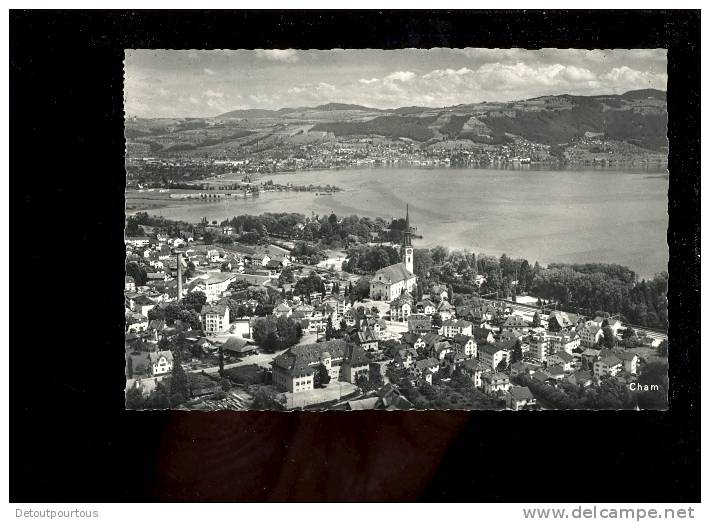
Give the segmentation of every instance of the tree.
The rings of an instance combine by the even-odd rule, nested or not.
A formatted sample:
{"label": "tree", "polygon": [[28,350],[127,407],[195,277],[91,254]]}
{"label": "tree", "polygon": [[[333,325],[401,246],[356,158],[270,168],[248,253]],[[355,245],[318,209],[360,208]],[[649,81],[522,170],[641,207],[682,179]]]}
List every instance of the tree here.
{"label": "tree", "polygon": [[178,319],[183,309],[179,303],[175,302],[171,302],[166,305],[164,309],[165,317],[165,321],[167,325],[172,326],[174,325],[176,319]]}
{"label": "tree", "polygon": [[513,350],[511,356],[511,363],[514,363],[522,361],[523,357],[522,346],[520,339],[517,339],[513,348]]}
{"label": "tree", "polygon": [[188,293],[181,301],[181,305],[186,309],[190,309],[195,311],[199,313],[201,310],[203,305],[205,305],[207,301],[206,296],[203,292],[199,291],[194,291]]}
{"label": "tree", "polygon": [[190,261],[187,263],[187,267],[186,269],[183,273],[183,277],[184,281],[185,281],[193,277],[194,273],[196,269],[194,262]]}
{"label": "tree", "polygon": [[286,266],[279,275],[278,282],[279,285],[282,286],[293,283],[295,280],[295,275],[292,268]]}
{"label": "tree", "polygon": [[140,389],[136,387],[132,387],[126,391],[126,409],[133,410],[139,410],[145,408],[145,400]]}
{"label": "tree", "polygon": [[218,372],[220,376],[224,376],[224,358],[223,347],[221,344],[218,349],[218,368],[219,366]]}
{"label": "tree", "polygon": [[128,378],[131,379],[133,378],[133,358],[130,356],[128,356],[126,361],[127,373]]}
{"label": "tree", "polygon": [[182,366],[182,354],[180,349],[177,348],[172,351],[173,355],[173,365],[170,383],[170,402],[173,407],[180,404],[189,398],[188,382],[187,377]]}
{"label": "tree", "polygon": [[148,311],[148,317],[149,321],[156,320],[165,320],[165,311],[162,307],[158,306],[155,306]]}
{"label": "tree", "polygon": [[541,320],[539,312],[536,311],[533,316],[532,322],[532,326],[536,328],[541,326]]}
{"label": "tree", "polygon": [[220,271],[223,272],[230,272],[231,270],[230,263],[226,262],[224,262],[221,264]]}
{"label": "tree", "polygon": [[190,309],[184,309],[179,312],[176,319],[181,321],[182,324],[187,324],[193,330],[200,330],[202,325],[200,319],[199,315],[194,310]]}
{"label": "tree", "polygon": [[319,388],[323,387],[329,383],[331,379],[327,369],[322,362],[316,369],[314,376],[314,387]]}
{"label": "tree", "polygon": [[147,272],[145,268],[134,261],[130,262],[126,265],[126,275],[133,277],[136,286],[145,286],[147,279]]}
{"label": "tree", "polygon": [[332,316],[329,316],[327,322],[325,331],[325,335],[326,341],[332,340],[331,339],[333,335],[333,331]]}
{"label": "tree", "polygon": [[602,329],[603,333],[603,336],[601,340],[601,344],[605,347],[609,349],[613,349],[616,345],[616,338],[613,330],[610,326],[606,326]]}
{"label": "tree", "polygon": [[267,388],[262,387],[258,389],[254,396],[254,400],[250,409],[257,410],[274,410],[279,411],[284,409],[284,405],[278,401],[277,396],[274,394],[269,392]]}
{"label": "tree", "polygon": [[626,340],[631,339],[637,337],[637,334],[635,330],[631,327],[627,327],[624,331],[622,335],[622,339]]}
{"label": "tree", "polygon": [[345,332],[346,331],[348,327],[347,323],[345,319],[341,319],[340,323],[339,324],[339,328],[341,332]]}
{"label": "tree", "polygon": [[302,329],[300,323],[296,322],[292,318],[268,316],[269,317],[260,318],[255,322],[252,334],[256,343],[265,351],[273,353],[275,351],[287,348],[296,344],[302,338]]}
{"label": "tree", "polygon": [[440,313],[437,312],[433,314],[431,323],[432,327],[436,327],[439,328],[442,326],[443,322],[442,317]]}
{"label": "tree", "polygon": [[440,265],[445,261],[449,254],[448,249],[442,246],[435,246],[431,251],[431,255],[432,259],[435,264]]}

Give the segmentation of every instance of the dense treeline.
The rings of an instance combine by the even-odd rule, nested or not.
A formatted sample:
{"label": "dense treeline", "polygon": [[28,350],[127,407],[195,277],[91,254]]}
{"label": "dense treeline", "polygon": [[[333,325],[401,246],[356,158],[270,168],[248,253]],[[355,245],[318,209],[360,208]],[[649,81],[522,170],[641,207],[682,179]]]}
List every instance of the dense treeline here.
{"label": "dense treeline", "polygon": [[555,265],[541,271],[536,275],[531,289],[534,295],[559,302],[561,308],[586,314],[591,314],[598,310],[602,310],[612,313],[620,313],[627,322],[649,327],[667,329],[668,322],[667,301],[666,296],[668,284],[668,276],[666,272],[656,275],[652,280],[635,283],[635,274],[626,268],[624,272],[619,272],[620,267],[616,265],[600,265],[585,265],[585,267],[597,266],[595,270],[578,271],[575,265]]}
{"label": "dense treeline", "polygon": [[637,403],[626,385],[612,378],[603,378],[598,386],[587,388],[565,382],[559,383],[556,387],[537,381],[526,375],[521,374],[515,377],[516,382],[522,386],[528,387],[542,407],[558,409],[610,410],[633,409]]}
{"label": "dense treeline", "polygon": [[401,262],[399,251],[391,246],[378,246],[374,247],[366,246],[358,246],[348,250],[348,258],[343,264],[343,269],[348,272],[355,273],[371,273],[390,265]]}
{"label": "dense treeline", "polygon": [[[667,294],[668,276],[665,272],[657,275],[652,279],[638,282],[635,272],[621,265],[597,263],[577,264],[551,264],[546,268],[536,263],[532,266],[527,260],[512,258],[504,254],[498,258],[464,251],[452,251],[440,246],[430,249],[415,249],[415,271],[426,289],[433,283],[449,283],[455,292],[465,294],[494,295],[504,298],[512,298],[523,293],[529,293],[549,302],[555,302],[560,309],[587,315],[596,315],[597,311],[603,311],[613,314],[621,314],[623,321],[654,328],[668,329]],[[476,281],[476,275],[484,276],[480,287]]]}
{"label": "dense treeline", "polygon": [[223,225],[229,224],[237,231],[257,234],[260,239],[270,235],[274,235],[318,243],[325,248],[341,248],[350,245],[370,241],[372,232],[378,233],[389,225],[382,218],[372,219],[366,217],[362,218],[355,215],[338,218],[334,213],[327,216],[318,216],[308,219],[303,214],[289,213],[266,213],[257,216],[251,215],[243,215],[224,221]]}
{"label": "dense treeline", "polygon": [[163,231],[171,237],[178,236],[185,231],[192,232],[194,228],[192,224],[184,221],[178,221],[165,218],[161,216],[150,215],[145,212],[139,212],[126,218],[126,225],[125,232],[128,237],[143,235],[142,227],[149,226]]}

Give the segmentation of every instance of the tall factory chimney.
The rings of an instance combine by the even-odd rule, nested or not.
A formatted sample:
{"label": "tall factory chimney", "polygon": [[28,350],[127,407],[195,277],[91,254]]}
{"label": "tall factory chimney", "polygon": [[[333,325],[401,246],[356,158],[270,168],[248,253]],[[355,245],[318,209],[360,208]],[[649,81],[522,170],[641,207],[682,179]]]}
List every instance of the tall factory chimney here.
{"label": "tall factory chimney", "polygon": [[182,276],[182,252],[176,252],[177,258],[177,296],[178,300],[182,298],[182,283],[183,285]]}

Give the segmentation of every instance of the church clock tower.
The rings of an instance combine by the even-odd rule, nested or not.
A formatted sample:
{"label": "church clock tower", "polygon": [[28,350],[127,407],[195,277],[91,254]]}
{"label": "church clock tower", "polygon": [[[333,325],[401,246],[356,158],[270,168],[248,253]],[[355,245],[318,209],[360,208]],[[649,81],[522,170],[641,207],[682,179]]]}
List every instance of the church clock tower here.
{"label": "church clock tower", "polygon": [[408,203],[407,205],[405,227],[402,233],[402,243],[401,254],[405,267],[410,273],[414,274],[413,257],[413,249],[411,241],[412,230],[410,226],[408,208]]}

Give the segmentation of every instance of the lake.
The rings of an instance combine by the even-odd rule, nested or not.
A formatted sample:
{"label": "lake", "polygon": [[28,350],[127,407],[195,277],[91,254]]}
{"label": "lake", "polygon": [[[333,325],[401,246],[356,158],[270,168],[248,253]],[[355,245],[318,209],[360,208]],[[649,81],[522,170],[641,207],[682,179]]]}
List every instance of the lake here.
{"label": "lake", "polygon": [[[651,277],[656,273],[667,270],[668,252],[666,237],[668,223],[667,206],[668,174],[650,171],[575,170],[428,169],[393,168],[301,172],[263,176],[262,180],[272,179],[277,183],[337,185],[344,190],[331,196],[319,196],[306,192],[263,192],[259,198],[229,200],[207,203],[196,201],[160,201],[164,206],[147,212],[196,223],[203,217],[220,220],[242,214],[259,214],[265,212],[288,212],[367,216],[388,218],[403,217],[408,202],[411,223],[424,238],[415,241],[415,248],[439,245],[495,255],[505,254],[547,264],[553,262],[594,262],[617,263],[630,267],[642,277]],[[130,202],[133,197],[143,195],[127,193]],[[151,197],[167,198],[165,193]]]}

